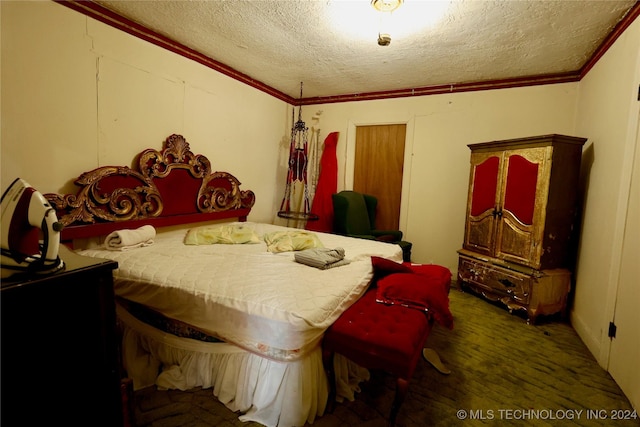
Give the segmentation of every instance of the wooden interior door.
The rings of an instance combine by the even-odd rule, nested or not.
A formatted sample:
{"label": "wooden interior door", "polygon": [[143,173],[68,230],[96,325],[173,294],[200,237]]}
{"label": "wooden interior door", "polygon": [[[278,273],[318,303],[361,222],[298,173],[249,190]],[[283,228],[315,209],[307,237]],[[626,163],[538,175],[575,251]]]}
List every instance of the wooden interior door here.
{"label": "wooden interior door", "polygon": [[376,229],[399,230],[399,222],[402,187],[406,130],[406,124],[394,124],[392,125],[381,125],[357,126],[354,165],[354,173],[353,190],[359,192],[375,196],[378,200],[378,204],[376,220]]}

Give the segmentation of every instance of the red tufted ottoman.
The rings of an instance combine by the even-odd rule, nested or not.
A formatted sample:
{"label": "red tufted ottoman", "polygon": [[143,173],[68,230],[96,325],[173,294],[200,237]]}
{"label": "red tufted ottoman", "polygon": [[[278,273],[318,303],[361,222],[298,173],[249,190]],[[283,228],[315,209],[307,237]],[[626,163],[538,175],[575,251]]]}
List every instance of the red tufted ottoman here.
{"label": "red tufted ottoman", "polygon": [[[397,304],[389,305],[380,303],[376,301],[378,291],[377,287],[371,287],[364,295],[342,314],[334,324],[326,331],[323,341],[323,362],[329,378],[330,390],[328,406],[331,410],[335,404],[336,391],[335,376],[333,369],[333,355],[337,352],[366,369],[379,369],[396,376],[396,392],[389,418],[389,425],[393,426],[400,407],[406,395],[409,383],[433,325],[433,317],[426,312]],[[440,266],[424,266],[411,265],[414,274],[425,274],[429,276],[429,286],[437,286],[449,290],[451,275],[448,269]],[[402,279],[402,274],[392,278]]]}

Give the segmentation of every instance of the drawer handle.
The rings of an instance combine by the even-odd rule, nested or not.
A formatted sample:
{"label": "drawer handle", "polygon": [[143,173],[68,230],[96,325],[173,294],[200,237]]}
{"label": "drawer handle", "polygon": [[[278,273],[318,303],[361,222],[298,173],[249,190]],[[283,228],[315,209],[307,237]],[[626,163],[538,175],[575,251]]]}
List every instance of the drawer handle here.
{"label": "drawer handle", "polygon": [[507,279],[500,279],[499,282],[500,283],[504,286],[507,287],[515,287],[516,285]]}

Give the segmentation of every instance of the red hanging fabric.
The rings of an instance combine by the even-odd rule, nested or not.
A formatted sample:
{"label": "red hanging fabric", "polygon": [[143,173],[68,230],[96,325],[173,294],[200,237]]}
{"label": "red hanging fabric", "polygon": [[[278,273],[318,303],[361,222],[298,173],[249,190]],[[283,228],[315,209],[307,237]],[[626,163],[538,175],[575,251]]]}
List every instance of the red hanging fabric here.
{"label": "red hanging fabric", "polygon": [[318,216],[318,220],[314,221],[307,221],[305,228],[308,230],[331,233],[333,229],[333,212],[332,195],[337,192],[337,169],[338,169],[336,152],[339,132],[332,132],[325,138],[323,151],[320,162],[320,170],[316,190],[311,208],[311,213]]}

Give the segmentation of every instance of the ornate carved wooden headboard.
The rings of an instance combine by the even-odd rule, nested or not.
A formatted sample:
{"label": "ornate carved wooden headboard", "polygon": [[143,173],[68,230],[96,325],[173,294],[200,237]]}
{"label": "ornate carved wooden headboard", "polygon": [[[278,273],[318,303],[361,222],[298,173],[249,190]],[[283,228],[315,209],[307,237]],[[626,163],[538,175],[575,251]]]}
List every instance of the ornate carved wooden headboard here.
{"label": "ornate carved wooden headboard", "polygon": [[148,224],[157,227],[234,218],[244,222],[255,202],[255,194],[249,190],[240,190],[240,182],[232,175],[226,172],[211,172],[211,164],[204,155],[194,155],[183,136],[174,134],[165,139],[162,150],[146,149],[137,156],[137,169],[124,166],[104,166],[82,174],[74,181],[80,188],[76,194],[61,195],[52,193],[44,195],[56,210],[58,219],[64,226],[61,238],[67,240],[103,235],[119,229],[139,227]]}

